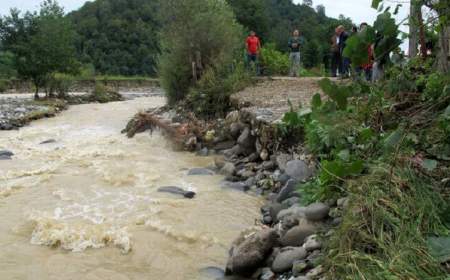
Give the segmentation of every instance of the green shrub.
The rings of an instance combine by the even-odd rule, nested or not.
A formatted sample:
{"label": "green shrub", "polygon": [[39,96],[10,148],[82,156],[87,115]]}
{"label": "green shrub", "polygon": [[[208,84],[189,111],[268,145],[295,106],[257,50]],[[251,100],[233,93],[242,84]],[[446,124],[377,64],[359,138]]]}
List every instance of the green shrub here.
{"label": "green shrub", "polygon": [[45,87],[46,92],[48,96],[52,96],[56,93],[59,99],[65,99],[70,90],[74,83],[74,77],[70,75],[64,74],[56,74],[50,79],[49,79]]}
{"label": "green shrub", "polygon": [[0,79],[0,93],[3,93],[7,91],[10,87],[10,81],[8,80]]}
{"label": "green shrub", "polygon": [[251,78],[249,74],[245,69],[244,65],[240,62],[235,68],[228,71],[222,67],[218,69],[210,68],[204,74],[195,87],[191,88],[186,101],[189,108],[199,116],[204,117],[223,117],[226,113],[230,106],[229,98],[232,93],[241,90],[251,82]]}
{"label": "green shrub", "polygon": [[[159,75],[170,105],[182,100],[187,96],[191,89],[196,87],[198,83],[206,84],[206,88],[215,88],[214,92],[221,92],[215,86],[211,86],[211,81],[216,81],[222,77],[216,75],[233,66],[234,59],[238,54],[243,42],[243,28],[236,22],[233,12],[226,1],[214,0],[189,0],[185,1],[169,0],[162,3],[162,12],[164,20],[161,38],[161,48],[162,52],[159,62]],[[218,101],[223,100],[222,96],[217,96]],[[200,88],[205,86],[199,84]],[[194,68],[196,76],[194,78]]]}
{"label": "green shrub", "polygon": [[290,63],[288,55],[277,50],[275,44],[266,44],[261,50],[260,58],[260,62],[262,70],[265,75],[285,75],[289,73]]}
{"label": "green shrub", "polygon": [[100,83],[97,83],[93,91],[87,98],[89,102],[107,103],[110,102],[119,101],[123,100],[123,98],[118,92],[114,91],[111,89]]}
{"label": "green shrub", "polygon": [[445,75],[437,72],[431,74],[427,76],[425,85],[424,94],[424,98],[434,99],[438,99],[440,96],[444,94],[444,88],[450,84],[450,75]]}

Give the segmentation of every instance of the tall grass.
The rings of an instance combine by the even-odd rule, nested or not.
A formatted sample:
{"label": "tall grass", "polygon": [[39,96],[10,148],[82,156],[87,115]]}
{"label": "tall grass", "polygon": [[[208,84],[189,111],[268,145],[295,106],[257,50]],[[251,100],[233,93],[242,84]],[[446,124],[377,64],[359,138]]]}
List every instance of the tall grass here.
{"label": "tall grass", "polygon": [[441,196],[436,188],[439,183],[428,177],[422,176],[409,167],[398,167],[392,172],[388,169],[379,164],[371,174],[354,181],[350,181],[348,186],[351,204],[345,212],[342,224],[330,242],[328,259],[331,279],[337,279],[392,280],[409,279],[420,280],[446,279],[446,273],[437,261],[431,256],[427,247],[427,237],[437,235],[448,235],[449,231],[444,225],[441,220],[443,209],[448,209],[447,202]]}

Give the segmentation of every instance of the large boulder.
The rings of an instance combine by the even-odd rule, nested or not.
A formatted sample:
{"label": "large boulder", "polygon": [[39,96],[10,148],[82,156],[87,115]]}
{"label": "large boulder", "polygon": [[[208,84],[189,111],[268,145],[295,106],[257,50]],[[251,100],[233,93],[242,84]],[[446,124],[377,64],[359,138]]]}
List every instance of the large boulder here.
{"label": "large boulder", "polygon": [[240,122],[235,122],[230,125],[230,132],[231,136],[235,139],[239,137],[242,131],[244,130],[245,126]]}
{"label": "large boulder", "polygon": [[296,192],[297,186],[297,182],[294,180],[288,180],[287,182],[280,191],[278,195],[277,196],[276,201],[281,203],[282,202],[287,199],[291,197],[299,195]]}
{"label": "large boulder", "polygon": [[234,175],[236,171],[236,168],[234,164],[230,162],[226,162],[223,167],[222,167],[220,171],[223,175],[230,176]]}
{"label": "large boulder", "polygon": [[295,261],[302,260],[303,258],[304,260],[307,255],[307,253],[305,249],[301,247],[284,247],[279,253],[275,258],[275,259],[272,265],[272,270],[277,273],[282,273],[291,270]]}
{"label": "large boulder", "polygon": [[245,192],[247,192],[250,188],[246,183],[241,181],[239,182],[232,182],[226,181],[221,184],[222,189],[223,188],[230,189]]}
{"label": "large boulder", "polygon": [[[293,218],[299,220],[304,218],[305,216],[305,207],[302,207],[298,205],[294,205],[286,209],[285,209],[279,212],[276,219],[281,221],[283,220],[287,217]],[[285,205],[287,204],[283,204],[281,205]]]}
{"label": "large boulder", "polygon": [[228,141],[224,141],[216,143],[213,149],[217,151],[221,151],[230,149],[234,147],[236,143],[234,140],[230,140]]}
{"label": "large boulder", "polygon": [[306,180],[311,177],[312,173],[312,172],[309,167],[304,161],[300,160],[293,160],[286,163],[285,173],[288,175],[297,182],[307,181]]}
{"label": "large boulder", "polygon": [[305,211],[305,215],[308,220],[313,221],[320,221],[328,217],[328,215],[330,211],[330,207],[328,205],[318,202],[320,203],[313,203],[306,207]]}
{"label": "large boulder", "polygon": [[11,159],[11,157],[15,154],[11,152],[12,151],[4,150],[0,150],[0,160],[7,160]]}
{"label": "large boulder", "polygon": [[158,188],[158,192],[170,193],[184,196],[186,198],[193,199],[196,194],[196,193],[191,191],[187,191],[179,187],[173,186],[164,186],[166,187],[162,187]]}
{"label": "large boulder", "polygon": [[305,239],[305,243],[303,245],[303,249],[304,247],[306,251],[310,252],[321,249],[322,247],[322,245],[317,235],[311,235]]}
{"label": "large boulder", "polygon": [[298,225],[290,229],[282,236],[281,240],[281,244],[284,246],[295,246],[293,247],[301,246],[304,244],[305,240],[308,236],[313,235],[316,231],[316,227],[313,225],[309,223],[302,221]]}
{"label": "large boulder", "polygon": [[236,157],[244,153],[245,151],[245,150],[242,146],[238,145],[236,145],[231,148],[224,151],[223,153],[225,157],[230,158]]}
{"label": "large boulder", "polygon": [[187,174],[189,176],[202,176],[213,175],[215,174],[214,171],[211,170],[206,168],[193,168],[189,170]]}
{"label": "large boulder", "polygon": [[300,203],[301,201],[299,197],[292,197],[287,199],[283,201],[282,200],[282,204],[287,206],[290,207],[300,205]]}
{"label": "large boulder", "polygon": [[273,248],[277,245],[279,236],[275,229],[264,229],[248,236],[241,236],[235,241],[230,251],[230,256],[227,263],[226,272],[227,275],[235,274],[240,275],[251,275],[264,261],[271,252]]}
{"label": "large boulder", "polygon": [[256,150],[255,143],[256,139],[257,138],[252,135],[251,136],[251,132],[250,128],[246,127],[241,134],[238,139],[237,142],[238,143],[240,147],[242,147],[247,154],[250,154]]}
{"label": "large boulder", "polygon": [[276,157],[276,162],[280,170],[285,171],[287,166],[287,163],[292,160],[292,156],[288,154],[282,153]]}

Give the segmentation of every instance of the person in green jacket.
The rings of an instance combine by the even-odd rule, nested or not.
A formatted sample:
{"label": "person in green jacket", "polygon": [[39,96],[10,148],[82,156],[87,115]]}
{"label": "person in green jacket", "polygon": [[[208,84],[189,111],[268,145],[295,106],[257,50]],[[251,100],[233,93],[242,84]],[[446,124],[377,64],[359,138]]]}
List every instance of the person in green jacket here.
{"label": "person in green jacket", "polygon": [[294,30],[293,35],[293,36],[289,39],[288,46],[290,50],[290,57],[289,55],[290,63],[290,71],[289,75],[293,77],[297,77],[299,73],[300,68],[301,58],[300,49],[304,42],[304,39],[300,34],[299,30]]}

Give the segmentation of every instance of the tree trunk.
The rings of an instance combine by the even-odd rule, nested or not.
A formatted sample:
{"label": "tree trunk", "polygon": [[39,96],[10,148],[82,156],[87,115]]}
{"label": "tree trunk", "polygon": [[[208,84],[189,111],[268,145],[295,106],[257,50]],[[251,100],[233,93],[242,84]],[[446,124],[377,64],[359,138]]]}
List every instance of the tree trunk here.
{"label": "tree trunk", "polygon": [[409,26],[410,30],[409,31],[409,57],[412,58],[417,56],[418,36],[418,23],[416,19],[417,19],[418,12],[417,5],[414,0],[410,0],[410,9]]}
{"label": "tree trunk", "polygon": [[420,48],[422,58],[425,59],[427,56],[427,52],[425,34],[425,30],[424,26],[422,10],[421,7],[419,7],[417,12],[419,13],[417,15],[419,27]]}
{"label": "tree trunk", "polygon": [[36,88],[34,96],[34,99],[37,100],[39,99],[39,87],[37,86],[35,86]]}
{"label": "tree trunk", "polygon": [[439,38],[438,45],[439,47],[437,55],[436,64],[438,70],[444,73],[449,73],[450,65],[449,66],[450,48],[450,25],[446,25],[448,26],[443,26],[440,32],[439,33]]}

